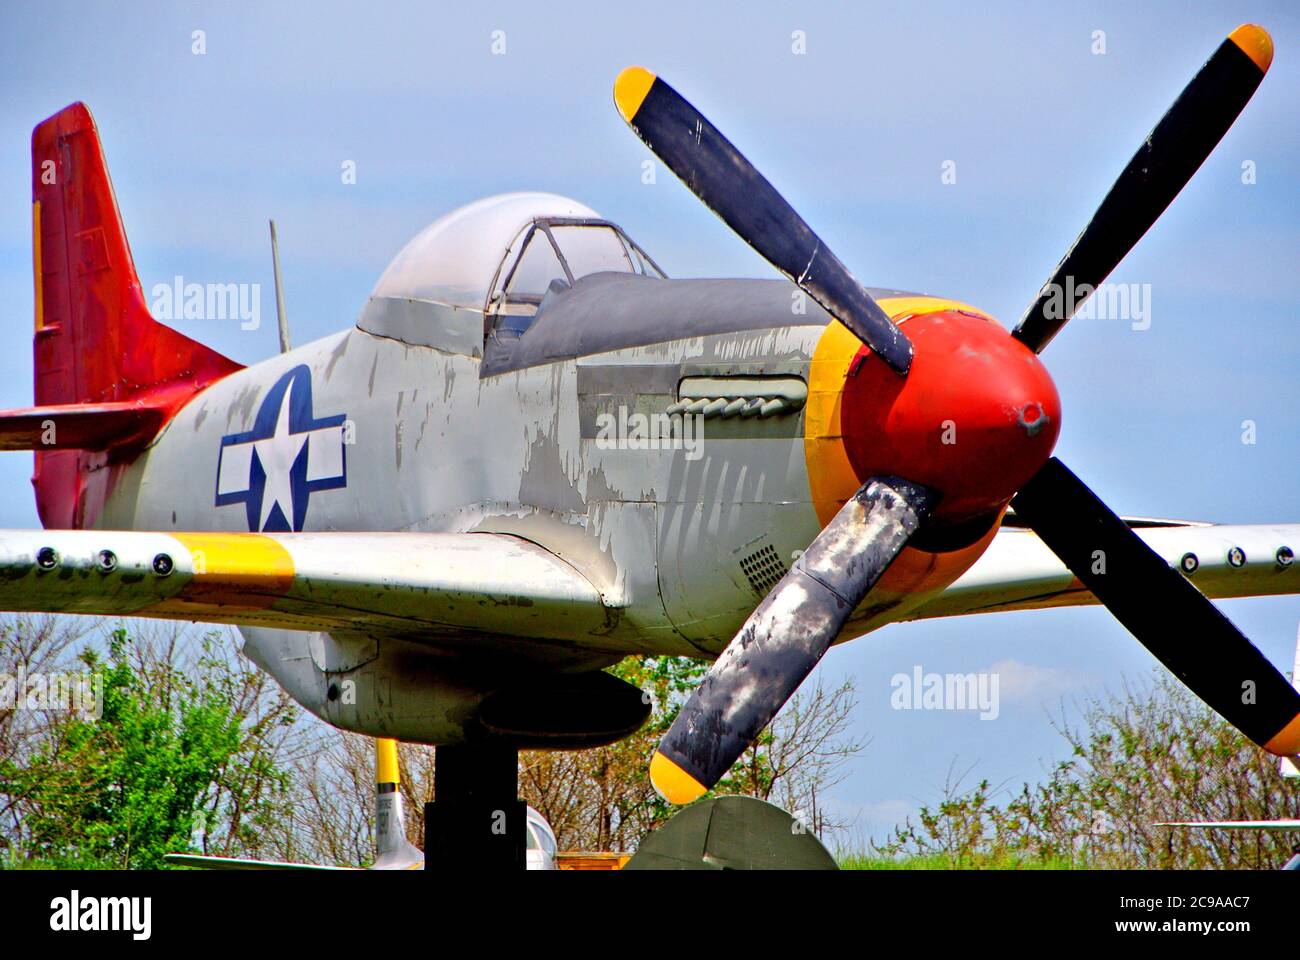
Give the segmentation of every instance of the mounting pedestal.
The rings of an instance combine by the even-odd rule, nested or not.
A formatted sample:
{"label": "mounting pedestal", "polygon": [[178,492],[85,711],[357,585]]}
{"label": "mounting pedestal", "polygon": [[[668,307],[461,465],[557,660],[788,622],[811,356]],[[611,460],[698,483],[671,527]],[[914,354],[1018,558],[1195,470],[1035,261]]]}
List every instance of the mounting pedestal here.
{"label": "mounting pedestal", "polygon": [[434,801],[425,805],[425,850],[426,870],[473,870],[498,871],[526,869],[526,804],[518,798],[518,749],[477,743],[435,747]]}

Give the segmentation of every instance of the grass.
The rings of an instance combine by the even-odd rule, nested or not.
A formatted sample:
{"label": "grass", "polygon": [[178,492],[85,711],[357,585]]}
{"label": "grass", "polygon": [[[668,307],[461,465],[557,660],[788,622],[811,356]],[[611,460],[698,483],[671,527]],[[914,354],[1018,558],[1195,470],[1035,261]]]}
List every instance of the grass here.
{"label": "grass", "polygon": [[83,858],[72,856],[53,856],[40,858],[29,858],[7,857],[0,859],[0,871],[27,870],[56,871],[81,870],[112,870],[120,868],[112,864],[93,858]]}
{"label": "grass", "polygon": [[875,856],[862,853],[847,853],[836,858],[842,870],[979,870],[1058,870],[1081,869],[1081,865],[1062,858],[1040,860],[1009,855],[968,857],[954,865],[950,858],[940,854],[895,858]]}

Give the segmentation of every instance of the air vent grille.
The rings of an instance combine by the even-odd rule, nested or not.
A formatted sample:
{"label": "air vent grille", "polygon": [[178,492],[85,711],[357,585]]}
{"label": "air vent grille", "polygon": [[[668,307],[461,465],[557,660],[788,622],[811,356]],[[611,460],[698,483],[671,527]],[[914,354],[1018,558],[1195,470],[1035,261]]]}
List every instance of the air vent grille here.
{"label": "air vent grille", "polygon": [[755,592],[761,597],[766,596],[787,572],[787,568],[772,545],[768,545],[740,560],[741,568]]}

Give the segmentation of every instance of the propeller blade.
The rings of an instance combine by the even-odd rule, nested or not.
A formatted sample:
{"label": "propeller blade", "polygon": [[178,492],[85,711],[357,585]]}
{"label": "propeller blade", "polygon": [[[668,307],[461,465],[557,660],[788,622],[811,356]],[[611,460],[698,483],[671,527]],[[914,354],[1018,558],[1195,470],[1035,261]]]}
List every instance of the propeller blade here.
{"label": "propeller blade", "polygon": [[851,614],[925,519],[938,496],[927,488],[896,478],[875,478],[868,482],[850,499],[755,610],[691,696],[660,743],[650,767],[650,777],[657,791],[673,804],[689,803],[715,785],[770,721],[816,665]]}
{"label": "propeller blade", "polygon": [[900,375],[908,371],[913,354],[910,341],[792,207],[732,143],[670,85],[641,67],[623,69],[614,85],[614,98],[619,112],[637,135],[686,185],[744,241],[827,310]]}
{"label": "propeller blade", "polygon": [[1085,300],[1156,221],[1212,151],[1250,99],[1270,66],[1274,47],[1267,31],[1248,23],[1233,31],[1194,77],[1139,148],[1013,332],[1013,336],[1040,354]]}
{"label": "propeller blade", "polygon": [[1059,460],[1052,458],[1011,501],[1018,517],[1024,520],[1092,593],[1154,655],[1194,693],[1253,741],[1278,756],[1300,754],[1300,694],[1255,646],[1195,586],[1150,548]]}

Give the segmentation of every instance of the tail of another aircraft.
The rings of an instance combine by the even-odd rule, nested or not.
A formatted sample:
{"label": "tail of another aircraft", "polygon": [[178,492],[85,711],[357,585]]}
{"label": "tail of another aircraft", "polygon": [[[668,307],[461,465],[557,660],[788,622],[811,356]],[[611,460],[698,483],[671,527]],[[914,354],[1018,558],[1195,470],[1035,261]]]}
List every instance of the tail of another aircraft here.
{"label": "tail of another aircraft", "polygon": [[195,392],[241,368],[239,364],[151,318],[134,265],[93,118],[84,103],[74,103],[36,126],[32,136],[33,244],[35,299],[35,408],[0,412],[0,449],[36,449],[34,483],[40,516],[46,527],[82,527],[94,523],[118,471],[108,468],[130,461]]}
{"label": "tail of another aircraft", "polygon": [[[1290,778],[1300,777],[1300,758],[1294,757],[1283,757],[1280,761],[1280,772],[1283,777]],[[1300,630],[1298,630],[1295,655],[1291,677],[1292,685],[1300,691]]]}
{"label": "tail of another aircraft", "polygon": [[[1269,832],[1273,831],[1300,834],[1300,819],[1284,818],[1273,820],[1245,821],[1189,821],[1156,823],[1157,826],[1215,830],[1227,830],[1247,832]],[[1300,765],[1296,764],[1299,758],[1283,756],[1280,760],[1280,775],[1285,778],[1300,777]],[[1292,685],[1300,691],[1300,632],[1298,632],[1294,665],[1291,677]],[[1300,871],[1300,844],[1293,848],[1291,856],[1280,869],[1291,871]]]}

